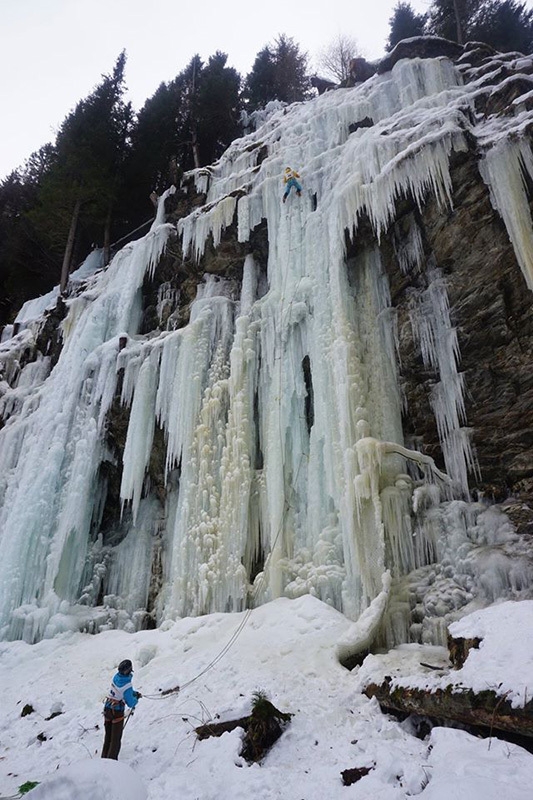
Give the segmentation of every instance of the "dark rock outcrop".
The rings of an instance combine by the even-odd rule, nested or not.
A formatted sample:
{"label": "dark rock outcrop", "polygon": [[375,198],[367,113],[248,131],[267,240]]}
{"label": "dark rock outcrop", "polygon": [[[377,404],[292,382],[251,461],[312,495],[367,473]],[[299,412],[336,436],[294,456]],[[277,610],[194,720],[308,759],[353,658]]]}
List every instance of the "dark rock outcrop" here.
{"label": "dark rock outcrop", "polygon": [[336,84],[328,80],[315,75],[311,77],[311,85],[317,89],[319,96],[325,92],[336,88]]}
{"label": "dark rock outcrop", "polygon": [[478,649],[482,640],[477,637],[472,638],[454,637],[448,634],[448,650],[451,664],[457,669],[462,668],[471,649]]}
{"label": "dark rock outcrop", "polygon": [[398,61],[408,58],[435,58],[440,56],[444,56],[453,59],[463,55],[463,46],[449,40],[438,37],[422,36],[424,37],[414,37],[400,41],[387,56],[380,61],[377,66],[377,70],[378,74],[382,74],[391,70]]}
{"label": "dark rock outcrop", "polygon": [[349,78],[342,86],[350,87],[356,84],[367,80],[375,74],[377,69],[377,65],[368,61],[361,57],[351,59],[349,67]]}
{"label": "dark rock outcrop", "polygon": [[63,297],[59,295],[56,305],[53,309],[46,313],[44,322],[36,338],[36,346],[39,351],[51,357],[51,367],[55,366],[59,358],[63,344],[63,340],[61,330],[61,324],[67,315],[68,309]]}
{"label": "dark rock outcrop", "polygon": [[374,126],[374,121],[368,116],[360,120],[349,125],[349,133],[353,133],[361,128],[366,128]]}
{"label": "dark rock outcrop", "polygon": [[497,52],[490,46],[484,43],[478,42],[469,42],[464,45],[463,52],[457,59],[457,64],[472,67],[479,67],[493,57]]}
{"label": "dark rock outcrop", "polygon": [[[453,184],[452,207],[446,211],[433,197],[429,197],[421,212],[409,201],[398,207],[396,226],[400,236],[414,220],[421,232],[425,259],[434,259],[434,265],[441,270],[449,298],[452,322],[457,330],[460,353],[459,370],[464,374],[466,425],[473,431],[473,442],[479,466],[479,475],[471,474],[471,488],[484,496],[501,501],[511,494],[523,501],[533,502],[533,377],[530,366],[533,355],[533,308],[531,297],[501,217],[491,206],[489,193],[479,174],[476,151],[472,150],[453,156],[451,173]],[[424,451],[443,464],[440,443],[430,402],[431,390],[438,376],[423,367],[419,347],[414,339],[410,319],[410,297],[425,286],[423,275],[415,270],[406,275],[401,274],[391,238],[390,246],[382,245],[382,252],[391,285],[393,305],[397,309],[402,383],[407,403],[405,434],[423,445]]]}
{"label": "dark rock outcrop", "polygon": [[345,786],[351,785],[358,781],[365,776],[371,771],[372,767],[360,767],[358,768],[354,768],[343,770],[341,773],[342,781]]}

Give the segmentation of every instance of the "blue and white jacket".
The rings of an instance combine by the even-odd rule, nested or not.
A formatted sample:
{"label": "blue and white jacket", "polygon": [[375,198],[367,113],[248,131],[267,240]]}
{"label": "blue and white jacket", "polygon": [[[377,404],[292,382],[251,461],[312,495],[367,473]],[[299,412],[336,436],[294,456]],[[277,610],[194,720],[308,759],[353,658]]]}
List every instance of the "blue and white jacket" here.
{"label": "blue and white jacket", "polygon": [[131,675],[124,675],[117,672],[113,678],[109,692],[105,702],[105,708],[117,710],[124,710],[126,703],[130,708],[134,708],[138,704],[138,699],[135,694],[133,688]]}

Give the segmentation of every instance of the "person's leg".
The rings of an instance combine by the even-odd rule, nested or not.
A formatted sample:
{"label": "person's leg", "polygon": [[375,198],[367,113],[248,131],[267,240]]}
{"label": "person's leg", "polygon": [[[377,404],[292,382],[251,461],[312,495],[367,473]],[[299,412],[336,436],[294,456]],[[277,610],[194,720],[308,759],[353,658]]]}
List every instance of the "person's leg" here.
{"label": "person's leg", "polygon": [[289,195],[293,186],[294,186],[294,178],[291,177],[287,182],[285,192],[283,198],[283,202],[285,202]]}
{"label": "person's leg", "polygon": [[121,716],[113,720],[112,725],[111,739],[108,754],[108,758],[117,760],[119,755],[124,724],[124,717],[122,712],[118,712]]}
{"label": "person's leg", "polygon": [[112,731],[112,724],[111,720],[106,718],[104,724],[105,733],[104,738],[104,742],[101,755],[101,758],[108,758],[109,750],[111,741]]}

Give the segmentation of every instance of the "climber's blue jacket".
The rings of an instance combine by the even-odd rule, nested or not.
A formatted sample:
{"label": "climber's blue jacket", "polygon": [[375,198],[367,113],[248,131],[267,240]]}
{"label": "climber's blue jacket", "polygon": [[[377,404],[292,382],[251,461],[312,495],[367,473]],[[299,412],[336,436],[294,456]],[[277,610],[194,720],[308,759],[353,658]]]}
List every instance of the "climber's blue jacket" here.
{"label": "climber's blue jacket", "polygon": [[124,710],[126,703],[131,709],[137,705],[138,699],[133,689],[131,675],[124,675],[117,672],[113,678],[109,692],[105,702],[105,708],[110,708],[116,710]]}

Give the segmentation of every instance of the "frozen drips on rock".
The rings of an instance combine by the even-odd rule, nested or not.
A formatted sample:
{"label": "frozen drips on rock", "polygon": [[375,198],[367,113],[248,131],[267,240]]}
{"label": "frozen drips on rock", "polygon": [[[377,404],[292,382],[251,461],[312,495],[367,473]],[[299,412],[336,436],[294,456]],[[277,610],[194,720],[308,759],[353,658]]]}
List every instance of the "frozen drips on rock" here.
{"label": "frozen drips on rock", "polygon": [[471,448],[470,439],[471,431],[465,427],[464,386],[462,373],[458,369],[460,356],[456,330],[451,322],[448,298],[445,281],[440,271],[428,264],[427,275],[428,287],[424,291],[413,293],[411,300],[411,322],[414,337],[420,347],[424,366],[435,371],[438,379],[432,386],[430,401],[436,422],[447,471],[463,495],[468,496],[468,475],[478,468]]}
{"label": "frozen drips on rock", "polygon": [[[161,226],[157,230],[121,251],[92,288],[90,298],[77,298],[71,309],[75,322],[67,317],[65,324],[65,342],[58,363],[46,381],[25,397],[17,415],[10,417],[1,432],[0,463],[0,523],[3,556],[0,568],[0,629],[5,636],[33,641],[58,629],[51,620],[55,614],[66,615],[78,599],[85,579],[95,505],[97,471],[106,451],[104,435],[106,415],[115,393],[119,333],[137,330],[140,313],[140,291],[145,272],[158,260],[171,231],[171,226]],[[2,398],[8,403],[17,387]]]}
{"label": "frozen drips on rock", "polygon": [[[413,641],[445,644],[448,624],[466,613],[494,602],[500,598],[526,599],[531,596],[531,583],[533,579],[533,569],[527,539],[517,535],[506,516],[496,507],[488,507],[484,504],[455,501],[437,505],[431,499],[418,497],[418,520],[417,537],[423,527],[426,536],[432,540],[435,553],[431,562],[402,579],[398,586],[393,606],[402,596],[413,611],[408,637]],[[394,638],[388,630],[388,641]]]}
{"label": "frozen drips on rock", "polygon": [[[128,246],[69,305],[60,360],[47,378],[45,360],[32,372],[32,392],[14,354],[22,338],[4,358],[9,377],[1,401],[12,413],[0,435],[0,516],[3,558],[0,564],[0,629],[3,636],[34,640],[74,626],[93,631],[114,625],[131,629],[140,626],[147,610],[155,618],[238,610],[273,598],[311,593],[359,622],[341,648],[345,657],[375,640],[439,639],[445,619],[469,602],[489,602],[497,593],[520,594],[530,579],[526,560],[510,558],[521,542],[507,531],[504,517],[488,522],[485,507],[449,499],[451,481],[468,496],[468,472],[475,468],[466,425],[459,351],[444,279],[424,253],[422,237],[412,214],[407,236],[394,239],[401,274],[416,273],[421,281],[412,301],[411,322],[425,365],[436,377],[431,398],[448,475],[426,455],[404,445],[396,319],[378,242],[393,221],[397,200],[409,195],[420,209],[429,194],[445,209],[451,204],[450,156],[465,149],[474,113],[473,93],[450,61],[440,58],[405,60],[353,89],[335,92],[273,112],[257,131],[233,143],[217,163],[189,175],[208,200],[177,223],[184,257],[202,258],[209,240],[216,249],[226,229],[234,225],[241,245],[253,240],[253,230],[263,221],[268,233],[268,261],[263,265],[250,253],[232,271],[243,279],[206,276],[191,304],[188,324],[175,330],[168,323],[178,291],[168,284],[158,292],[159,329],[140,337],[142,280],[151,274],[174,227],[164,223],[165,195],[160,198],[156,220],[148,236]],[[280,178],[287,164],[301,172],[304,192],[282,204]],[[122,515],[110,526],[104,515],[110,490],[106,470],[116,476]],[[116,414],[124,438],[118,456],[107,443]],[[512,236],[526,263],[528,244],[523,222]],[[488,176],[493,190],[501,167],[495,147]],[[526,200],[510,186],[516,209]]]}
{"label": "frozen drips on rock", "polygon": [[156,231],[159,227],[165,223],[166,219],[165,202],[168,197],[174,195],[176,191],[176,187],[171,185],[157,200],[156,215],[150,229],[151,232]]}
{"label": "frozen drips on rock", "polygon": [[533,155],[529,141],[525,138],[511,139],[502,137],[488,149],[480,164],[481,175],[489,187],[493,206],[502,215],[519,264],[523,272],[528,287],[533,291],[533,225],[526,190],[527,180],[533,180]]}

